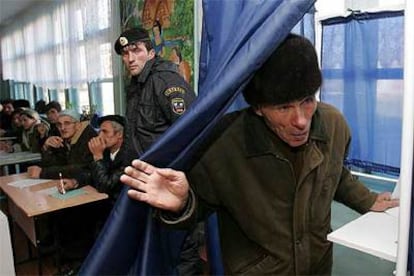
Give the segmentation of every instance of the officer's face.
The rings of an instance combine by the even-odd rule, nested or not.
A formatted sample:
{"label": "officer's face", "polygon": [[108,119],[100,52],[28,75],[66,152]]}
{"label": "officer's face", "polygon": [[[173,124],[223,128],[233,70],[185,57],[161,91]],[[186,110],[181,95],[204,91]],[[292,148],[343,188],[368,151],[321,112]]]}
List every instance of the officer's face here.
{"label": "officer's face", "polygon": [[122,59],[127,69],[132,76],[136,76],[141,73],[147,61],[155,57],[155,52],[152,48],[149,52],[146,48],[143,42],[132,43],[132,44],[128,45],[122,49]]}
{"label": "officer's face", "polygon": [[261,106],[256,109],[256,113],[260,116],[262,116],[270,129],[283,141],[292,147],[297,147],[305,144],[308,140],[313,115],[316,109],[317,104],[315,96],[310,96],[301,100],[279,105],[271,105]]}

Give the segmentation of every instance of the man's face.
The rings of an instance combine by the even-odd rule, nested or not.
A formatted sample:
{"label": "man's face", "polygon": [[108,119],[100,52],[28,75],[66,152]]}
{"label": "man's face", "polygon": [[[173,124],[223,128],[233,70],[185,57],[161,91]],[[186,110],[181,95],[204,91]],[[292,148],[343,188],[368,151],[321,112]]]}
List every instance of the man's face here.
{"label": "man's face", "polygon": [[279,138],[292,147],[298,147],[305,144],[308,140],[313,115],[316,109],[317,104],[315,96],[310,96],[301,100],[279,105],[273,105],[261,106],[256,109],[256,113],[264,118],[265,121],[268,126]]}
{"label": "man's face", "polygon": [[103,138],[105,142],[106,148],[111,148],[122,143],[122,136],[123,136],[122,132],[116,132],[113,127],[111,122],[109,121],[104,121],[100,126],[99,137]]}
{"label": "man's face", "polygon": [[14,109],[13,105],[10,103],[8,103],[4,105],[3,108],[3,113],[9,115],[11,115],[13,113]]}
{"label": "man's face", "polygon": [[75,121],[72,117],[68,116],[61,116],[58,118],[57,125],[57,126],[61,134],[61,137],[64,139],[71,139],[75,134],[79,127],[80,122]]}
{"label": "man's face", "polygon": [[19,127],[23,125],[22,124],[21,120],[20,115],[19,113],[15,113],[12,118],[12,123],[15,127]]}
{"label": "man's face", "polygon": [[50,108],[52,109],[49,109],[46,113],[48,119],[51,123],[56,124],[58,120],[59,114],[59,112],[54,108]]}
{"label": "man's face", "polygon": [[141,73],[147,61],[151,59],[155,56],[155,52],[152,48],[149,52],[146,48],[144,42],[137,42],[126,46],[122,50],[122,59],[125,65],[132,76],[136,76]]}
{"label": "man's face", "polygon": [[27,116],[27,115],[24,114],[20,116],[20,117],[22,124],[23,128],[26,130],[30,129],[36,122],[36,120]]}

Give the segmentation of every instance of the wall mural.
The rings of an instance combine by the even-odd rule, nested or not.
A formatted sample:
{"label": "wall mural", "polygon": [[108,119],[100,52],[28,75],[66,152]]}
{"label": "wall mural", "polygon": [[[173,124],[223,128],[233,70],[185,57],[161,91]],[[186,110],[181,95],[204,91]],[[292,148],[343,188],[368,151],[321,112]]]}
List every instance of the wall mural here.
{"label": "wall mural", "polygon": [[164,58],[172,61],[178,65],[180,73],[187,81],[193,85],[194,43],[193,39],[194,33],[194,15],[193,0],[121,0],[121,18],[122,30],[138,26],[147,29],[153,41],[155,50],[158,55]]}

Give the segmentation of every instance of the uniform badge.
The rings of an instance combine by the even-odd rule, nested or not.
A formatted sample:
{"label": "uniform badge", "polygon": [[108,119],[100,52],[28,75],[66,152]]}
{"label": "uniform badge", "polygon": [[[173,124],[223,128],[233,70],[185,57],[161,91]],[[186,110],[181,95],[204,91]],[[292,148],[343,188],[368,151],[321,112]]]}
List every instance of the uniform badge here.
{"label": "uniform badge", "polygon": [[170,95],[174,93],[179,93],[184,94],[185,92],[185,91],[182,87],[176,86],[175,87],[171,87],[169,88],[164,91],[164,95],[168,97]]}
{"label": "uniform badge", "polygon": [[185,102],[183,98],[173,98],[172,100],[171,98],[171,103],[173,112],[179,115],[181,115],[185,112],[186,108],[185,106]]}
{"label": "uniform badge", "polygon": [[128,43],[128,39],[125,37],[120,37],[119,40],[120,45],[122,46],[126,46]]}

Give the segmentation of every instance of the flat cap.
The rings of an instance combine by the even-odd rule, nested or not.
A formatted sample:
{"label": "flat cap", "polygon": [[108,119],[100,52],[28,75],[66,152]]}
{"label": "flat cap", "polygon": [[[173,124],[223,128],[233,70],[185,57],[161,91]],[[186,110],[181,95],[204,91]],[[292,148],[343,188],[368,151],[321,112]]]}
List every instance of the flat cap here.
{"label": "flat cap", "polygon": [[80,122],[80,113],[75,110],[70,109],[66,109],[64,110],[59,113],[59,117],[64,116],[68,116],[75,120],[75,121]]}
{"label": "flat cap", "polygon": [[120,115],[107,115],[105,116],[101,117],[98,119],[98,123],[100,126],[103,122],[107,121],[111,121],[116,122],[125,127],[126,123],[126,118]]}

